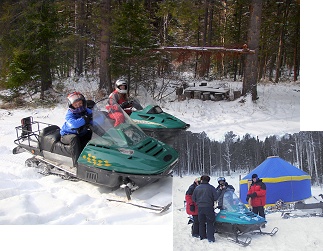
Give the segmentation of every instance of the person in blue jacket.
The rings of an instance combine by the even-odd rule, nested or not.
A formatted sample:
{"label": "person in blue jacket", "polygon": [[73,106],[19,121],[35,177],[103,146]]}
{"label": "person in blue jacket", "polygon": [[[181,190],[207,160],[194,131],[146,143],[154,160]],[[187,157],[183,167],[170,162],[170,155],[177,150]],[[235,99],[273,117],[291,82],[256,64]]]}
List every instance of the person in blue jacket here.
{"label": "person in blue jacket", "polygon": [[71,145],[71,153],[73,162],[73,166],[77,167],[77,160],[83,149],[89,140],[91,139],[92,133],[88,126],[92,123],[92,110],[87,107],[86,100],[84,96],[79,92],[73,92],[67,96],[68,102],[68,110],[65,117],[65,121],[60,131],[61,137],[61,142],[64,144]]}

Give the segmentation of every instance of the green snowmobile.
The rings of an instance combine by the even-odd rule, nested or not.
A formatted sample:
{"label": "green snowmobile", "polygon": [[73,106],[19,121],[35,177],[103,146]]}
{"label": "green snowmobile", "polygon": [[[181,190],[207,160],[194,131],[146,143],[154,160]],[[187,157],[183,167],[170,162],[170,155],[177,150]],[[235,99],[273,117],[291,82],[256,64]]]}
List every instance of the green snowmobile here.
{"label": "green snowmobile", "polygon": [[178,153],[171,147],[145,134],[129,117],[120,107],[124,117],[124,122],[114,128],[114,121],[110,119],[105,109],[100,109],[96,103],[92,109],[93,113],[93,123],[89,126],[89,130],[92,130],[92,137],[83,150],[78,159],[77,166],[73,166],[70,145],[64,145],[60,140],[60,129],[58,126],[36,121],[31,117],[23,118],[20,126],[16,126],[17,137],[15,142],[18,146],[12,150],[14,154],[26,151],[30,152],[34,156],[26,160],[26,166],[39,168],[43,174],[56,174],[68,179],[78,179],[105,186],[112,188],[120,187],[124,188],[129,201],[131,193],[139,188],[163,178],[171,176],[174,168],[178,160]]}

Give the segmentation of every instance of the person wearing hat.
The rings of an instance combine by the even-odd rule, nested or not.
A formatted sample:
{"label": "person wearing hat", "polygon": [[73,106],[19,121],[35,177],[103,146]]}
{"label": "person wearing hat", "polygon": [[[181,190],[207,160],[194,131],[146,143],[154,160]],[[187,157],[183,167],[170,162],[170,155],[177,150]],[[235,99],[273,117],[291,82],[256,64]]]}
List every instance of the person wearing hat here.
{"label": "person wearing hat", "polygon": [[248,203],[250,198],[251,198],[251,202],[252,210],[254,213],[259,215],[265,218],[264,205],[265,207],[266,201],[266,186],[258,176],[257,174],[253,174],[252,177],[252,182],[250,187],[248,191],[246,200]]}
{"label": "person wearing hat", "polygon": [[185,198],[186,204],[186,211],[188,215],[192,215],[193,219],[192,234],[193,237],[199,237],[199,228],[198,213],[198,209],[197,205],[192,199],[192,195],[195,189],[200,183],[200,177],[199,177],[194,180],[193,184],[191,184],[186,192]]}
{"label": "person wearing hat", "polygon": [[218,201],[218,205],[217,208],[221,210],[223,209],[223,197],[225,192],[229,190],[235,191],[235,188],[231,185],[229,185],[226,181],[225,177],[220,177],[217,179],[218,183],[218,187],[217,185],[216,190],[217,192],[219,197]]}
{"label": "person wearing hat", "polygon": [[114,127],[115,127],[123,123],[124,123],[125,119],[124,115],[121,109],[119,108],[122,108],[130,117],[132,110],[131,112],[132,103],[128,98],[128,85],[126,81],[121,79],[118,79],[115,84],[115,90],[109,95],[108,99],[108,103],[106,106],[106,108],[108,112],[108,116],[115,121]]}
{"label": "person wearing hat", "polygon": [[214,238],[215,228],[214,224],[215,222],[214,201],[218,200],[218,194],[216,191],[215,187],[209,184],[210,177],[204,174],[201,178],[201,184],[195,188],[192,197],[193,201],[197,204],[198,208],[199,231],[200,241],[207,238],[209,242],[215,242],[215,236]]}
{"label": "person wearing hat", "polygon": [[92,110],[87,107],[87,103],[85,97],[79,92],[72,92],[67,96],[68,104],[68,110],[65,116],[65,121],[60,131],[62,144],[71,145],[71,155],[73,162],[73,166],[77,168],[77,160],[83,149],[87,143],[91,138],[93,132],[89,129],[88,125],[92,123]]}

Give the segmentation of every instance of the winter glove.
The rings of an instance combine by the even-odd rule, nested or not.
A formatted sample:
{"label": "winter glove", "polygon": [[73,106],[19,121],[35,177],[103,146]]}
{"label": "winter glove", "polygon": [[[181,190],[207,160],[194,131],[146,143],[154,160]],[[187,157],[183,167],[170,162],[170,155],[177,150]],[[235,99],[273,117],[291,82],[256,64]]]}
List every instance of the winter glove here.
{"label": "winter glove", "polygon": [[246,200],[248,203],[250,196],[250,195],[247,195]]}
{"label": "winter glove", "polygon": [[192,204],[190,206],[190,211],[194,212],[195,210],[195,206],[196,205]]}
{"label": "winter glove", "polygon": [[129,103],[130,102],[126,101],[121,104],[120,105],[122,109],[126,108],[129,104]]}
{"label": "winter glove", "polygon": [[251,196],[249,197],[253,198],[257,197],[257,193],[255,192],[249,195]]}
{"label": "winter glove", "polygon": [[81,117],[85,120],[85,125],[91,124],[90,123],[92,119],[92,115],[91,114],[87,114],[89,115],[85,115]]}

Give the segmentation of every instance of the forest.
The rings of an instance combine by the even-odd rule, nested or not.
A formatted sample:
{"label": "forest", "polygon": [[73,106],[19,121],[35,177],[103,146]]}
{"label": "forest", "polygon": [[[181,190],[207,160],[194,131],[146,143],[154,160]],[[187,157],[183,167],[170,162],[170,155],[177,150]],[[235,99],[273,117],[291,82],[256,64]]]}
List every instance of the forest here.
{"label": "forest", "polygon": [[174,143],[174,147],[180,150],[179,162],[175,171],[178,176],[207,174],[217,176],[228,176],[234,173],[248,173],[259,165],[269,156],[278,156],[311,175],[312,183],[318,185],[323,183],[323,132],[319,131],[300,131],[299,133],[287,134],[281,137],[273,135],[266,137],[263,141],[246,133],[243,137],[236,136],[232,131],[226,133],[222,142],[210,140],[204,132],[200,133],[192,133],[187,131],[181,133]]}
{"label": "forest", "polygon": [[[1,101],[13,103],[17,106],[26,104],[25,98],[40,93],[40,99],[35,99],[36,105],[53,104],[56,97],[50,90],[60,93],[64,92],[64,80],[72,78],[77,83],[80,77],[98,78],[99,88],[92,98],[103,96],[112,92],[114,81],[122,76],[127,80],[132,91],[143,85],[156,98],[162,99],[156,84],[161,82],[165,85],[180,85],[197,80],[207,81],[227,79],[240,82],[247,77],[247,64],[257,68],[248,74],[254,74],[257,82],[274,82],[299,81],[300,71],[300,0],[273,1],[269,0],[120,0],[2,0],[0,4],[0,90],[11,90],[5,95],[0,95]],[[179,175],[196,173],[227,174],[237,171],[248,171],[254,168],[268,156],[277,155],[306,171],[313,177],[313,182],[323,182],[322,157],[322,132],[303,132],[278,138],[274,135],[262,141],[247,134],[241,138],[230,132],[226,134],[224,142],[210,141],[205,133],[195,134],[184,132],[175,143],[176,148],[181,148],[179,163],[176,171]],[[255,54],[238,53],[234,50],[245,48],[246,44]],[[257,33],[256,42],[250,40],[253,33]],[[196,48],[193,50],[184,49],[188,47]],[[249,55],[255,61],[250,61]]]}
{"label": "forest", "polygon": [[[300,0],[273,1],[269,0],[105,0],[2,0],[0,4],[0,89],[10,89],[9,95],[0,97],[5,102],[25,103],[21,96],[32,96],[36,93],[40,93],[38,104],[54,99],[48,91],[55,87],[58,92],[64,91],[64,79],[73,77],[76,83],[80,76],[96,76],[99,80],[99,89],[95,95],[105,95],[111,92],[116,79],[122,77],[128,80],[131,88],[136,89],[139,85],[143,85],[152,92],[156,89],[157,80],[167,84],[174,83],[180,84],[188,80],[184,77],[188,71],[194,79],[208,80],[225,79],[240,80],[247,76],[247,62],[257,70],[249,73],[255,75],[256,82],[263,81],[279,82],[288,80],[297,81],[300,73]],[[257,53],[251,55],[234,52],[234,49],[242,49],[246,45]],[[250,41],[253,33],[257,33],[256,43]],[[197,50],[180,50],[188,46],[195,47]],[[248,56],[253,57],[254,62],[247,60]],[[202,48],[214,48],[209,51]]]}

